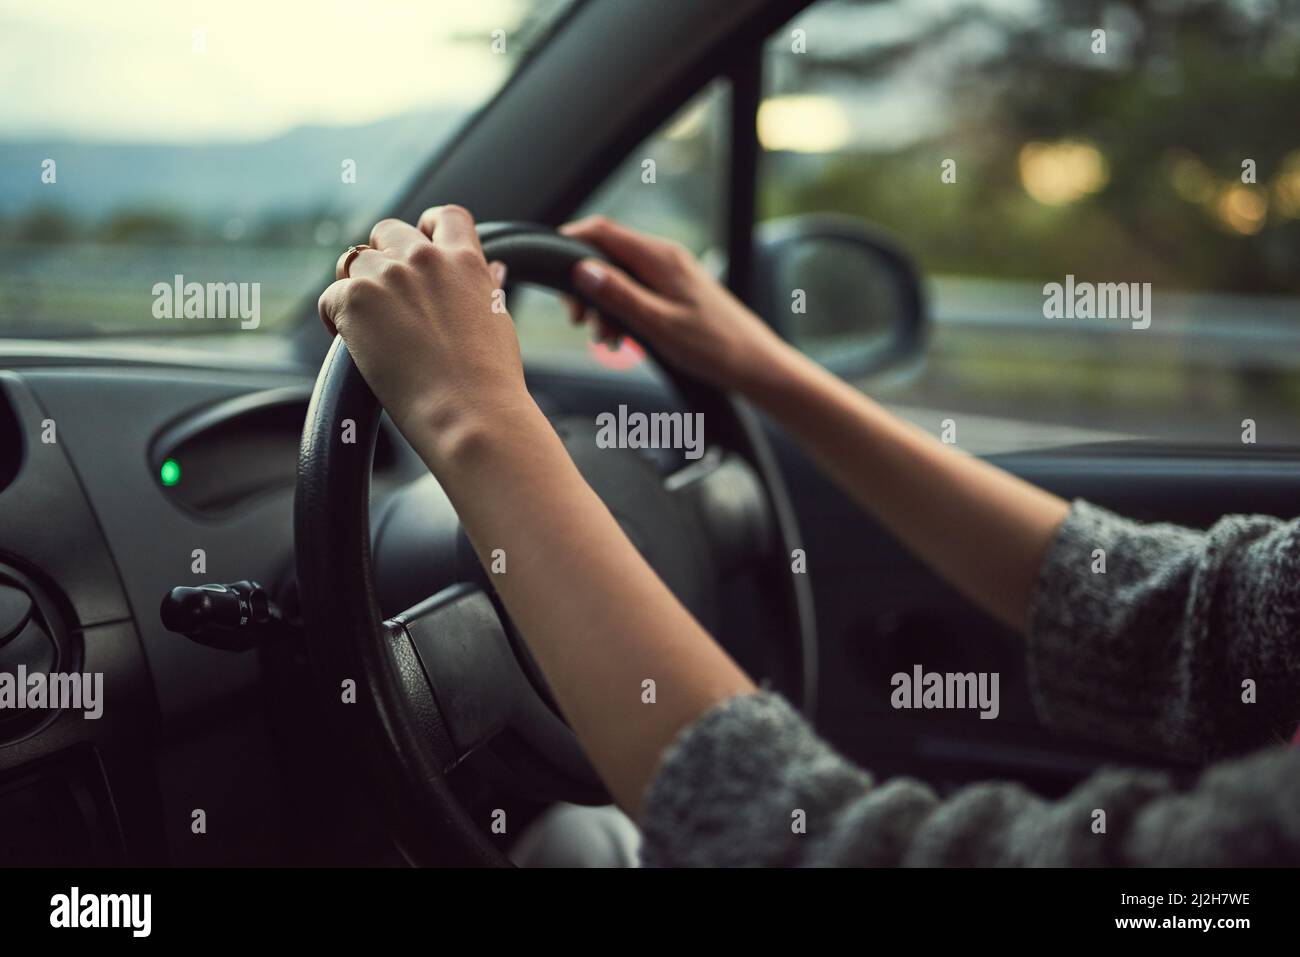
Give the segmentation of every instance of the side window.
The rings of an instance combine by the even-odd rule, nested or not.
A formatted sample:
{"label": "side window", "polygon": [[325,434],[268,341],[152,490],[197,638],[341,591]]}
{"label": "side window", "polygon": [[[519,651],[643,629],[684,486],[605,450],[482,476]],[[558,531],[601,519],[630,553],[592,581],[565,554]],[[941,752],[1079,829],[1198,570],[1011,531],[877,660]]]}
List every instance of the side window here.
{"label": "side window", "polygon": [[[725,235],[725,165],[727,161],[727,90],[724,81],[716,81],[696,95],[665,124],[630,153],[593,193],[575,217],[602,213],[637,229],[676,240],[706,259],[716,256]],[[616,351],[590,342],[587,331],[570,325],[566,309],[557,297],[540,290],[521,288],[515,291],[510,304],[525,359],[577,364],[599,363],[616,369],[636,364],[630,347]]]}
{"label": "side window", "polygon": [[923,363],[908,376],[870,382],[871,391],[934,434],[955,419],[957,444],[978,453],[1121,438],[1215,444],[1300,446],[1300,150],[1294,124],[1300,21],[1295,5],[1251,4],[1082,5],[1060,0],[1021,5],[987,0],[945,5],[918,0],[822,0],[768,38],[764,55],[764,95],[757,121],[761,145],[759,220],[830,211],[865,219],[891,232],[917,261],[926,280],[933,330]]}

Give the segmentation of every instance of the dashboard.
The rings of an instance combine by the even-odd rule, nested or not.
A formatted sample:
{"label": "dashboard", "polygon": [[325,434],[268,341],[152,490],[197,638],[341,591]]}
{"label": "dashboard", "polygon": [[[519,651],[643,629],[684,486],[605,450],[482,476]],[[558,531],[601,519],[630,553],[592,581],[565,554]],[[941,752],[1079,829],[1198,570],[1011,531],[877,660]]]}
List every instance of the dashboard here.
{"label": "dashboard", "polygon": [[[163,629],[159,616],[160,601],[174,586],[246,580],[261,581],[284,605],[294,603],[293,497],[300,435],[316,372],[297,363],[120,347],[76,353],[52,343],[14,356],[0,347],[0,616],[0,670],[102,676],[102,710],[97,718],[70,711],[0,721],[0,864],[218,864],[303,863],[384,862],[392,847],[345,782],[331,779],[331,743],[319,732],[310,666],[301,644],[233,652],[208,647]],[[425,543],[458,526],[453,510],[400,434],[385,419],[376,448],[371,488],[376,571],[384,614],[393,614],[425,596],[428,577],[474,565],[469,549],[433,555]],[[607,405],[612,382],[633,408],[663,403],[663,389],[649,378],[551,368],[531,387],[540,407],[554,416]]]}
{"label": "dashboard", "polygon": [[[0,814],[6,818],[0,860],[6,863],[196,863],[244,860],[267,835],[271,789],[282,774],[266,729],[267,655],[224,653],[164,630],[157,614],[162,597],[175,585],[255,579],[274,589],[292,588],[292,501],[299,438],[313,378],[294,369],[245,372],[163,364],[28,362],[0,374],[0,671],[27,675],[55,673],[102,676],[101,714],[13,712],[0,725]],[[375,451],[375,494],[422,471],[419,461],[387,422]],[[199,841],[193,827],[196,810],[221,820],[225,840]],[[301,671],[288,679],[305,685]]]}

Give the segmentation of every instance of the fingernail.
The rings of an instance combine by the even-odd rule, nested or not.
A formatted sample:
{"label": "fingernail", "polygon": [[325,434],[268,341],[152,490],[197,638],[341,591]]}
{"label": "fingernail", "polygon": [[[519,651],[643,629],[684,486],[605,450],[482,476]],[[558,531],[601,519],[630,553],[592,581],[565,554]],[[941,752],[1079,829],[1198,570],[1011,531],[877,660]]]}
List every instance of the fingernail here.
{"label": "fingernail", "polygon": [[489,265],[490,271],[497,286],[504,285],[507,273],[507,266],[501,262],[494,262]]}
{"label": "fingernail", "polygon": [[605,283],[609,272],[601,265],[591,260],[583,260],[576,268],[574,272],[574,283],[579,290],[590,295],[597,293]]}

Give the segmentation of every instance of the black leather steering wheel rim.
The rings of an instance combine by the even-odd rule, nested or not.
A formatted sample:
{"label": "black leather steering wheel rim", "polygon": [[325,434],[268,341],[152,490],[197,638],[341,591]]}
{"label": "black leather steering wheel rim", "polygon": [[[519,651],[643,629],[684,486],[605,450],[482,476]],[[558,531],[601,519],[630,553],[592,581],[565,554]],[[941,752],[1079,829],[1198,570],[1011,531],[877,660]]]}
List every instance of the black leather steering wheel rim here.
{"label": "black leather steering wheel rim", "polygon": [[[390,832],[404,855],[415,864],[509,865],[505,852],[480,823],[469,818],[444,774],[464,745],[453,736],[401,619],[382,621],[372,570],[369,512],[370,473],[382,410],[339,337],[322,365],[307,413],[300,449],[295,496],[295,539],[297,574],[308,651],[327,718],[342,745],[341,757],[372,782]],[[801,543],[781,472],[756,415],[732,396],[659,363],[689,409],[706,413],[712,441],[742,456],[760,476],[785,571],[783,603],[797,635],[789,644],[791,677],[783,691],[808,714],[816,704],[816,633],[808,575],[790,573],[789,556]],[[528,282],[573,295],[570,278],[573,265],[582,257],[605,258],[593,248],[534,224],[481,224],[479,233],[487,258],[507,263],[512,281]],[[348,419],[356,439],[351,444],[338,439]],[[348,681],[355,684],[355,704],[345,701]]]}

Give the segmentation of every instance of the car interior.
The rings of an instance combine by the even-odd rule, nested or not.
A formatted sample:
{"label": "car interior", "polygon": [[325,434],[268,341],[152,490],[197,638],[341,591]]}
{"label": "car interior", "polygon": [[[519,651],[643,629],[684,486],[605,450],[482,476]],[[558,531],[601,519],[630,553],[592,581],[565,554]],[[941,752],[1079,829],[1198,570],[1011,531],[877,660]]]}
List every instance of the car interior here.
{"label": "car interior", "polygon": [[[103,716],[93,720],[44,711],[0,715],[0,862],[9,865],[508,865],[518,832],[556,802],[609,803],[473,553],[447,498],[320,323],[315,304],[338,253],[384,215],[414,222],[426,207],[453,201],[474,212],[488,257],[504,261],[530,389],[588,479],[659,574],[745,668],[796,703],[837,750],[877,774],[916,776],[945,793],[973,780],[1010,780],[1057,797],[1104,765],[1153,761],[1048,733],[1035,718],[1021,640],[943,583],[831,483],[778,428],[725,392],[678,374],[633,343],[593,344],[562,315],[569,268],[589,250],[555,232],[568,219],[597,212],[682,239],[784,337],[915,424],[1044,488],[1140,519],[1204,527],[1228,512],[1292,516],[1300,477],[1295,267],[1268,258],[1300,232],[1300,146],[1280,132],[1255,150],[1279,150],[1267,230],[1226,189],[1196,206],[1197,225],[1161,238],[1146,214],[1198,186],[1192,146],[1169,118],[1155,186],[1128,180],[1125,211],[1076,213],[1088,201],[1044,199],[1053,189],[1089,191],[1089,115],[1061,67],[1059,87],[1015,82],[1058,55],[1028,45],[1089,22],[1069,3],[1048,3],[1020,19],[996,3],[971,3],[946,20],[919,3],[840,0],[569,0],[513,5],[444,30],[504,65],[496,90],[428,138],[418,111],[387,142],[406,165],[365,153],[355,169],[384,183],[348,194],[346,153],[322,137],[282,162],[317,157],[346,200],[303,192],[301,224],[254,187],[240,226],[223,211],[212,240],[179,233],[137,203],[116,236],[95,241],[32,232],[54,215],[17,187],[3,192],[0,312],[0,671],[103,673]],[[939,70],[924,53],[944,43],[989,73],[991,100],[1017,102],[1025,137],[1076,151],[1035,180],[1035,151],[1019,152],[1016,212],[981,206],[965,177],[1002,144],[927,123],[925,103],[879,118],[877,100],[835,100],[847,82],[923,91]],[[1028,283],[1031,312],[1043,279],[1093,270],[1139,232],[1171,260],[1209,236],[1172,276],[1167,326],[1121,339],[1114,327],[1031,328],[1016,292]],[[697,462],[676,451],[593,457],[594,417],[622,405],[641,412],[707,411],[708,452]],[[920,662],[936,671],[1001,673],[1000,718],[891,708],[890,675]],[[261,324],[150,316],[153,282],[257,279],[271,268]],[[48,154],[71,189],[108,190],[113,168],[90,169],[72,141],[36,133],[0,142],[5,167],[37,171]],[[256,174],[240,157],[273,136],[253,133],[239,150],[196,135],[180,145],[179,192]],[[876,132],[893,122],[907,146],[872,140],[866,155],[922,157],[927,186],[880,162],[856,174],[874,183],[862,201],[837,202],[859,123]],[[1177,30],[1218,30],[1217,14],[1111,4],[1116,38],[1135,22],[1167,62]],[[274,267],[248,232],[258,212],[308,236]],[[134,256],[129,289],[91,282],[107,256]],[[1255,108],[1284,128],[1295,102],[1260,82]],[[1277,25],[1242,16],[1227,63]],[[1252,273],[1213,243],[1247,245],[1269,266]],[[172,174],[141,159],[132,173],[159,192]],[[1148,49],[1127,49],[1114,83],[1146,68]],[[357,141],[391,136],[361,113],[347,129]],[[791,312],[787,290],[798,285],[825,308]],[[84,281],[83,300],[41,298]],[[212,30],[203,56],[222,57],[223,35]],[[941,185],[947,157],[957,156],[955,184]],[[1118,184],[1124,157],[1115,149],[1107,177]],[[490,52],[499,20],[507,52]],[[807,574],[786,574],[797,553]]]}

